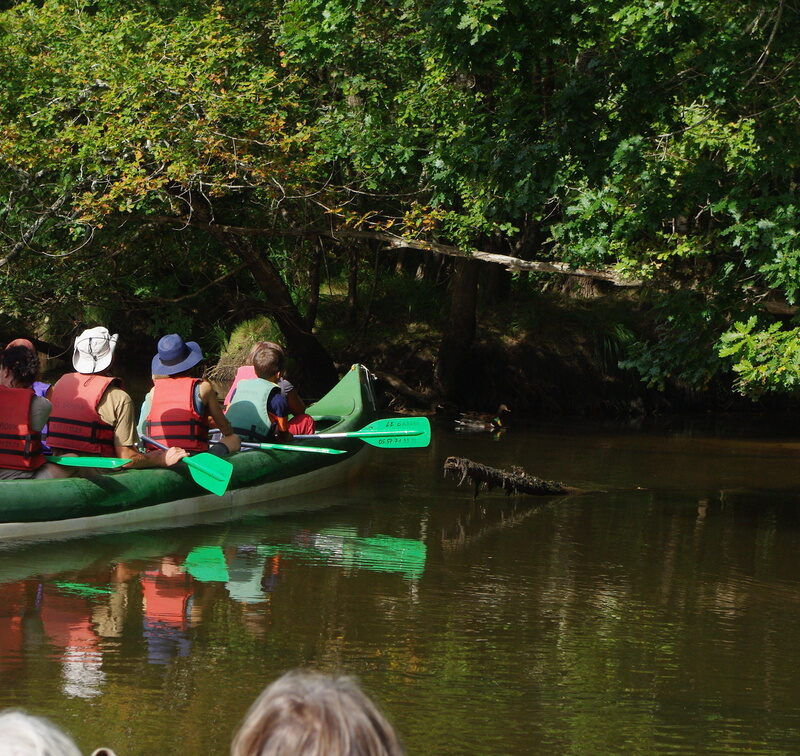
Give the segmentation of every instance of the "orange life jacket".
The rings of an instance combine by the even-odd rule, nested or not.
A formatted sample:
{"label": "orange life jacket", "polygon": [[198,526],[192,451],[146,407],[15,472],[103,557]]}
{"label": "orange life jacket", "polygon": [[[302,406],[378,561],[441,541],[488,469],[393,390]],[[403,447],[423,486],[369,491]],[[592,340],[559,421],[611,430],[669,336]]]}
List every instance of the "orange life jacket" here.
{"label": "orange life jacket", "polygon": [[108,387],[119,379],[100,375],[87,375],[79,373],[70,373],[61,377],[53,387],[51,398],[52,408],[48,431],[47,440],[50,447],[104,456],[115,456],[114,427],[103,421],[96,410]]}
{"label": "orange life jacket", "polygon": [[163,378],[155,380],[149,412],[145,424],[145,435],[168,446],[177,446],[189,451],[207,451],[209,447],[208,433],[209,427],[205,417],[198,413],[194,403],[195,387],[202,379],[187,377]]}
{"label": "orange life jacket", "polygon": [[42,466],[46,461],[42,451],[40,433],[32,431],[30,427],[30,408],[35,394],[31,388],[11,388],[0,386],[0,468],[30,471],[35,470]]}

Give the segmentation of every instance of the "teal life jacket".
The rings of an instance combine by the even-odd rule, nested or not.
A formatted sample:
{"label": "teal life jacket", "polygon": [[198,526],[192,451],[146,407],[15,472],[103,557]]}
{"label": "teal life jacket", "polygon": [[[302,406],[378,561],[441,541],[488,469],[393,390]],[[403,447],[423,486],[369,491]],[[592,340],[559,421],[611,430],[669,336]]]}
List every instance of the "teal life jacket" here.
{"label": "teal life jacket", "polygon": [[259,378],[242,380],[237,384],[235,394],[232,401],[227,410],[226,415],[233,429],[243,440],[252,441],[263,443],[269,441],[273,424],[269,418],[267,407],[268,400],[275,391],[280,392],[280,387],[269,381]]}

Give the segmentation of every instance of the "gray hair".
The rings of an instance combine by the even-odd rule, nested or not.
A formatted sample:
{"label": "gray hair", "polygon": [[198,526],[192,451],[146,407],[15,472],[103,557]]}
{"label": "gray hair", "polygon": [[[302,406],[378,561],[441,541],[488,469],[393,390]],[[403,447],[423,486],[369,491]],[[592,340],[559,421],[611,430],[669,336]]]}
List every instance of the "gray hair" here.
{"label": "gray hair", "polygon": [[232,743],[230,756],[403,756],[404,751],[391,725],[363,692],[353,678],[296,671],[285,674],[266,688],[251,706]]}
{"label": "gray hair", "polygon": [[72,738],[47,719],[30,715],[18,710],[7,710],[0,713],[0,756],[82,756]]}

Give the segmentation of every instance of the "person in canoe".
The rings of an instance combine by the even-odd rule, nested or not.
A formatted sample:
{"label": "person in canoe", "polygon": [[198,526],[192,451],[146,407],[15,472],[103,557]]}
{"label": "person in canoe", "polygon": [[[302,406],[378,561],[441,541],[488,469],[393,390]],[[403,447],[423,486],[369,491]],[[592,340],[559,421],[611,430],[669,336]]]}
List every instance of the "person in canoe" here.
{"label": "person in canoe", "polygon": [[32,387],[38,375],[39,363],[36,353],[23,346],[13,346],[0,353],[0,481],[20,479],[53,477],[55,465],[47,464],[41,444],[41,432],[51,412],[51,404],[46,398],[36,395]]}
{"label": "person in canoe", "polygon": [[248,380],[263,376],[257,375],[255,364],[256,355],[265,350],[271,350],[282,355],[281,368],[275,376],[274,382],[280,389],[288,404],[288,411],[291,416],[288,422],[288,431],[294,435],[314,434],[315,430],[314,419],[305,413],[306,407],[305,403],[293,385],[286,377],[286,358],[284,348],[273,342],[267,342],[261,341],[254,344],[246,360],[246,364],[237,369],[237,373],[225,399],[226,412],[233,399],[234,394],[241,380]]}
{"label": "person in canoe", "polygon": [[[34,345],[29,339],[21,338],[17,338],[8,343],[5,348],[8,349],[15,347],[22,346],[26,348],[33,354],[38,357],[37,351]],[[51,384],[36,379],[32,384],[32,388],[36,396],[45,397],[49,389]]]}
{"label": "person in canoe", "polygon": [[233,391],[226,415],[235,432],[248,441],[263,443],[270,442],[289,443],[292,438],[289,427],[289,404],[278,383],[285,366],[285,354],[281,349],[268,346],[263,346],[255,352],[252,359],[255,377],[240,380]]}
{"label": "person in canoe", "polygon": [[[159,450],[143,454],[138,451],[133,403],[131,398],[111,371],[119,334],[112,335],[104,326],[84,330],[75,340],[72,362],[75,372],[65,374],[52,386],[49,396],[52,406],[47,440],[55,454],[67,456],[112,456],[131,460],[124,468],[171,467],[186,456],[186,451],[176,446],[164,451]],[[58,477],[68,477],[75,473],[75,468],[59,467]]]}
{"label": "person in canoe", "polygon": [[[179,334],[167,334],[160,339],[152,363],[153,388],[146,397],[141,410],[139,427],[142,434],[167,445],[178,445],[190,452],[211,452],[221,457],[240,450],[240,439],[227,420],[211,383],[201,377],[203,354],[197,342],[186,342]],[[220,439],[209,446],[209,431],[213,424],[221,434]]]}
{"label": "person in canoe", "polygon": [[[38,357],[37,351],[34,345],[30,340],[23,338],[18,338],[13,340],[6,345],[6,349],[21,346],[27,348],[33,355]],[[51,385],[40,380],[34,380],[32,387],[35,395],[39,397],[46,397]],[[49,453],[50,449],[44,440],[42,442],[42,448],[45,453]],[[46,437],[48,429],[46,424],[41,430],[42,438]]]}

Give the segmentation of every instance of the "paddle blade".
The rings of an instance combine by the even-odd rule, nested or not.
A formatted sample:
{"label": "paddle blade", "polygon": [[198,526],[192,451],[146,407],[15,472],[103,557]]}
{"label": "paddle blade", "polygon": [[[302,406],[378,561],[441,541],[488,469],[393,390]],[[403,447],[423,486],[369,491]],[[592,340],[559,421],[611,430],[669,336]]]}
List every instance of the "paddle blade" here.
{"label": "paddle blade", "polygon": [[415,417],[375,421],[354,434],[369,445],[382,448],[421,448],[429,446],[431,438],[430,421],[424,417]]}
{"label": "paddle blade", "polygon": [[83,583],[56,581],[52,585],[63,591],[76,594],[81,596],[94,597],[108,595],[112,593],[112,589],[93,586]]}
{"label": "paddle blade", "polygon": [[81,457],[59,456],[54,455],[47,458],[50,462],[64,466],[81,467],[100,468],[111,469],[120,467],[128,463],[130,460],[121,458],[103,457]]}
{"label": "paddle blade", "polygon": [[294,439],[358,438],[373,446],[385,448],[403,448],[426,447],[430,444],[431,433],[429,420],[424,417],[412,417],[410,418],[393,418],[375,421],[358,431],[323,433],[311,435],[297,435]]}
{"label": "paddle blade", "polygon": [[182,461],[188,465],[192,479],[200,486],[219,496],[223,495],[226,491],[232,474],[233,468],[232,464],[226,460],[209,453],[201,453],[193,456],[185,457]]}
{"label": "paddle blade", "polygon": [[408,417],[404,418],[391,418],[375,421],[355,432],[358,435],[365,433],[375,434],[380,433],[392,434],[399,433],[403,433],[407,435],[414,433],[427,435],[429,441],[431,432],[429,419],[426,417]]}
{"label": "paddle blade", "polygon": [[[189,468],[191,476],[197,484],[215,494],[220,496],[225,493],[232,474],[233,467],[231,463],[215,455],[206,452],[183,458],[182,460]],[[147,436],[141,436],[142,440],[158,448],[166,450],[167,446]]]}

